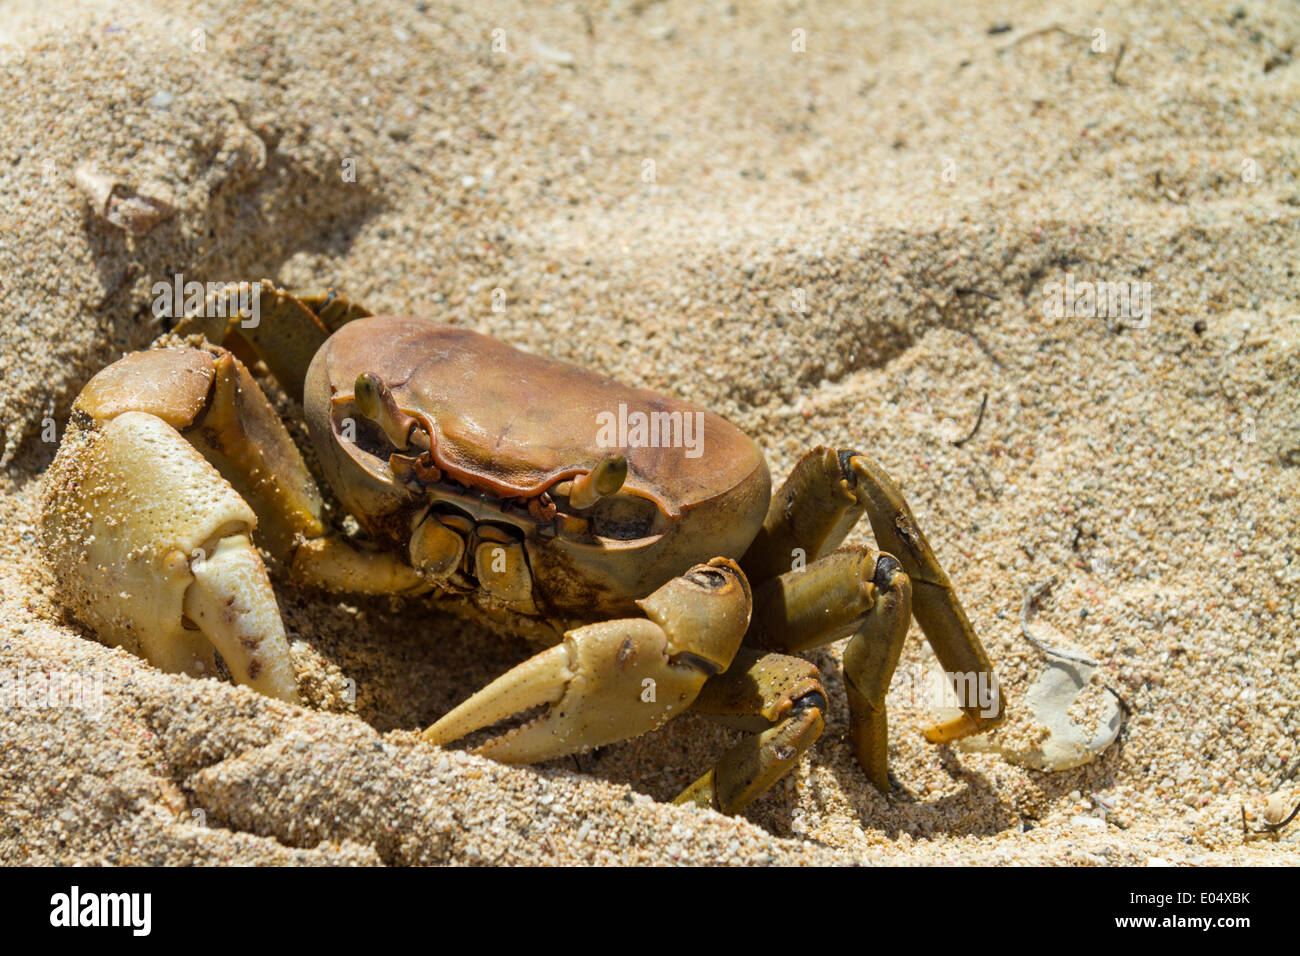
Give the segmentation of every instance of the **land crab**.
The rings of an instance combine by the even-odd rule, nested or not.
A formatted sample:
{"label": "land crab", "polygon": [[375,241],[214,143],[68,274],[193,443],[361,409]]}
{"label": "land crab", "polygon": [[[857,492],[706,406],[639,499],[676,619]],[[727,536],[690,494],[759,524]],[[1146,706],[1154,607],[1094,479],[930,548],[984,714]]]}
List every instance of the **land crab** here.
{"label": "land crab", "polygon": [[[818,447],[805,455],[773,496],[763,453],[749,437],[715,413],[454,327],[411,317],[377,316],[335,294],[295,296],[262,281],[219,292],[148,351],[130,354],[96,374],[81,392],[42,493],[43,543],[68,607],[105,642],[126,648],[165,670],[209,677],[226,668],[235,681],[289,702],[298,700],[294,670],[264,557],[294,582],[329,590],[381,594],[434,592],[448,608],[527,636],[545,648],[463,701],[424,732],[439,746],[540,707],[541,715],[485,743],[478,752],[502,762],[536,762],[643,734],[688,708],[750,731],[676,799],[733,814],[791,769],[822,732],[828,703],[815,666],[793,654],[850,637],[843,659],[852,744],[874,786],[888,790],[886,694],[913,614],[946,672],[994,688],[979,701],[967,694],[958,716],[925,730],[931,742],[952,741],[1001,723],[1004,708],[984,649],[898,488],[878,463],[858,452]],[[321,473],[364,534],[332,529],[314,476],[248,368],[263,365],[301,405]],[[864,512],[880,548],[837,547]],[[598,429],[617,410],[634,428]]]}

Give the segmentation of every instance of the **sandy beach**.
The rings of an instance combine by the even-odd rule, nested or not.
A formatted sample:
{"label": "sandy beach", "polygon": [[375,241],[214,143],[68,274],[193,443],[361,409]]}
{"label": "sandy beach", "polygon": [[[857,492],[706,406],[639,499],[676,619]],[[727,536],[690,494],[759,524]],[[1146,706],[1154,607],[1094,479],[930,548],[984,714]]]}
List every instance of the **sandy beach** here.
{"label": "sandy beach", "polygon": [[[1261,833],[1300,801],[1300,505],[1300,62],[1300,8],[1284,3],[849,2],[291,3],[0,2],[0,598],[0,862],[8,864],[265,864],[1298,865],[1300,824]],[[933,655],[913,624],[890,698],[892,793],[877,793],[853,758],[839,644],[813,653],[830,697],[826,731],[795,770],[737,818],[668,803],[738,736],[692,713],[650,735],[542,765],[513,767],[421,742],[420,729],[534,651],[528,644],[433,612],[427,601],[328,595],[276,581],[304,706],[285,705],[228,683],[167,674],[104,644],[66,612],[38,544],[40,486],[79,390],[98,369],[161,335],[151,289],[178,274],[201,282],[270,279],[288,288],[334,286],[377,312],[431,316],[716,410],[758,440],[777,481],[815,444],[868,449],[899,481],[993,660],[1010,716],[986,752],[925,742]],[[1098,665],[1070,714],[1082,726],[1122,700],[1119,738],[1083,767],[1046,773],[1003,755],[1036,744],[1026,697],[1048,662],[1021,624]],[[1125,315],[1081,293],[1100,284],[1135,291]],[[136,201],[111,218],[93,195],[97,181]],[[268,386],[275,408],[301,439],[300,406]],[[865,520],[848,543],[872,542]]]}

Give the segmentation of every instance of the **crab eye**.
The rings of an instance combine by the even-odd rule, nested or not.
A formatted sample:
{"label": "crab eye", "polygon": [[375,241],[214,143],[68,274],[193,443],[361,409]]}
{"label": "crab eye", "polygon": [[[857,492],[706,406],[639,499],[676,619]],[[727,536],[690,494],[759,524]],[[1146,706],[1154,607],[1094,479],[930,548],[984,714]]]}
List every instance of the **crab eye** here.
{"label": "crab eye", "polygon": [[653,533],[659,511],[654,502],[638,496],[625,494],[616,494],[599,499],[589,512],[590,532],[595,536],[621,540],[633,540],[648,537]]}
{"label": "crab eye", "polygon": [[377,377],[370,373],[363,373],[358,376],[354,386],[354,402],[361,415],[368,419],[378,419],[382,405],[381,396],[382,386]]}

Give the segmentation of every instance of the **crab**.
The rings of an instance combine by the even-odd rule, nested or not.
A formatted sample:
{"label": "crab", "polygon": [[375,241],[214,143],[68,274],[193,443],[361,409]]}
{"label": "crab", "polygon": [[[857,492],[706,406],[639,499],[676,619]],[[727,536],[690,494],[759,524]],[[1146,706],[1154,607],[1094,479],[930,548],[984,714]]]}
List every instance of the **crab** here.
{"label": "crab", "polygon": [[[924,732],[930,742],[948,742],[994,727],[1005,713],[986,652],[897,485],[873,459],[854,450],[818,447],[803,455],[774,495],[763,452],[741,429],[706,409],[515,348],[470,330],[419,318],[373,314],[336,293],[294,295],[265,281],[219,290],[148,350],[132,353],[97,373],[81,391],[42,491],[42,542],[67,607],[105,643],[125,648],[165,671],[230,679],[271,697],[298,702],[295,672],[267,566],[290,582],[334,592],[427,595],[437,606],[532,640],[540,650],[454,707],[423,732],[440,747],[513,718],[518,725],[486,741],[476,752],[503,763],[538,762],[641,735],[689,709],[747,731],[676,799],[736,814],[792,769],[823,732],[829,705],[817,668],[798,654],[842,639],[850,739],[861,768],[880,791],[889,790],[886,694],[913,615],[956,688],[992,688]],[[301,407],[319,471],[355,525],[349,533],[330,521],[320,486],[252,372],[271,375]],[[879,549],[840,544],[865,512]]]}

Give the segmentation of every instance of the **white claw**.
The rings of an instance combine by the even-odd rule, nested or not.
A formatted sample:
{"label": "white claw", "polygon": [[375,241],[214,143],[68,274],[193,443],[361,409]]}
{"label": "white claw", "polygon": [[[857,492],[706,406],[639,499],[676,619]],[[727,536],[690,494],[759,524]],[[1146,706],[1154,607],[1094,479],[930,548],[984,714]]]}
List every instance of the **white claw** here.
{"label": "white claw", "polygon": [[298,702],[297,688],[287,641],[273,592],[262,561],[245,534],[222,538],[210,557],[190,563],[194,581],[184,595],[184,611],[222,655],[235,681],[266,695],[294,703]]}
{"label": "white claw", "polygon": [[[66,604],[107,643],[121,646],[166,671],[197,676],[215,675],[214,646],[219,647],[237,680],[284,700],[296,700],[287,643],[261,559],[246,542],[257,520],[254,512],[212,465],[167,422],[146,412],[128,411],[92,426],[71,428],[46,479],[45,544]],[[204,632],[185,627],[182,615],[197,613],[209,620]],[[226,613],[213,605],[233,599]],[[259,638],[256,652],[242,643]]]}

